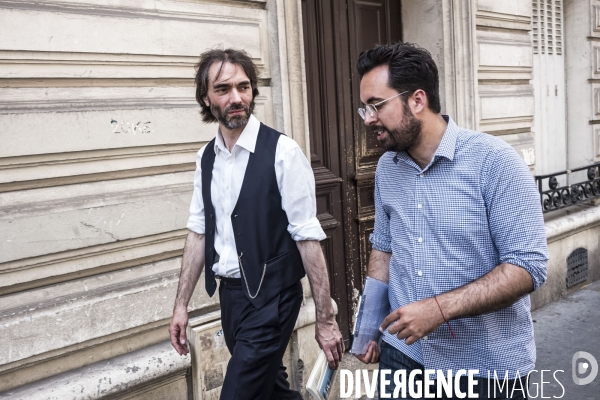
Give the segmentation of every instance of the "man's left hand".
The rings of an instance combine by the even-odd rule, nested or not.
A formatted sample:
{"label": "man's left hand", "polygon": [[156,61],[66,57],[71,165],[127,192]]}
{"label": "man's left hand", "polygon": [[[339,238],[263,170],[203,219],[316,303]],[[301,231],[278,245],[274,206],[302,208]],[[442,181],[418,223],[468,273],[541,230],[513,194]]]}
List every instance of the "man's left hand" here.
{"label": "man's left hand", "polygon": [[323,321],[317,321],[315,331],[315,338],[320,347],[326,355],[329,366],[333,369],[337,369],[341,361],[344,350],[343,338],[339,330],[338,325],[334,318]]}
{"label": "man's left hand", "polygon": [[410,345],[425,336],[435,331],[444,321],[434,298],[427,298],[396,309],[385,318],[381,325],[382,332],[387,328],[390,334],[396,334],[399,340],[405,339],[405,344]]}

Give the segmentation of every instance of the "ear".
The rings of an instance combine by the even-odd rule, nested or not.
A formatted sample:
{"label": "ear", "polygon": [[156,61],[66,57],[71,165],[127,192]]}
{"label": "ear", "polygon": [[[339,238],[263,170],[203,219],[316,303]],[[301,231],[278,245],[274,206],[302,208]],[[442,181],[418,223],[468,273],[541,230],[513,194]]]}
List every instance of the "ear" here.
{"label": "ear", "polygon": [[208,96],[204,96],[202,99],[207,107],[210,107],[210,102],[208,98]]}
{"label": "ear", "polygon": [[415,115],[420,113],[427,109],[428,105],[428,101],[426,93],[421,89],[417,89],[411,97],[412,102],[411,106],[412,110]]}

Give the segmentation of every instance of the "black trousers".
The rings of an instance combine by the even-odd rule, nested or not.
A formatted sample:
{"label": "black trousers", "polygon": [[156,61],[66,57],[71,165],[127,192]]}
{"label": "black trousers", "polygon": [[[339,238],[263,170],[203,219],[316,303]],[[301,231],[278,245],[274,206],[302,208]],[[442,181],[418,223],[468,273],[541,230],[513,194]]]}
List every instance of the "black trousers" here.
{"label": "black trousers", "polygon": [[226,344],[232,356],[228,364],[220,400],[303,400],[299,393],[290,389],[282,359],[297,319],[302,301],[303,294],[300,282],[283,291],[271,301],[259,309],[254,307],[242,291],[241,279],[222,279],[219,288],[222,326]]}

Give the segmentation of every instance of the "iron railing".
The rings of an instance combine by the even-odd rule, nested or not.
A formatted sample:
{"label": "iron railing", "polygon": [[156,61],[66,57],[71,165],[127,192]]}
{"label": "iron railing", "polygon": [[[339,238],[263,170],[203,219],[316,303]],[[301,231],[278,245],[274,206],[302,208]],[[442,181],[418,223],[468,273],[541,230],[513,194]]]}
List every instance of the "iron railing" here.
{"label": "iron railing", "polygon": [[[544,213],[564,208],[579,203],[595,199],[600,197],[600,163],[596,163],[576,169],[563,171],[551,174],[536,176],[535,178],[539,190],[542,208]],[[558,177],[564,175],[568,176],[577,172],[587,170],[587,181],[569,184],[559,187]],[[547,178],[547,190],[544,189],[544,182]]]}

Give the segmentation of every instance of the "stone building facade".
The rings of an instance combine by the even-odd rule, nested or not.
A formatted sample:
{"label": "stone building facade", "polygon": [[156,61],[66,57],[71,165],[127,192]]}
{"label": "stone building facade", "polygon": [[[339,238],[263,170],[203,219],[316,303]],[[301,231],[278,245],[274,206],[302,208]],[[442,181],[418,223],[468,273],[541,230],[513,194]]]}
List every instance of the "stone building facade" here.
{"label": "stone building facade", "polygon": [[[177,284],[197,150],[215,135],[216,126],[202,124],[194,97],[193,66],[202,50],[215,46],[245,48],[261,70],[256,116],[296,140],[312,162],[317,184],[318,216],[329,238],[323,241],[339,318],[346,340],[365,269],[373,218],[372,189],[374,167],[381,150],[365,133],[356,114],[358,80],[353,66],[359,52],[377,43],[402,39],[430,49],[440,69],[442,109],[460,125],[500,136],[517,149],[536,176],[574,169],[600,161],[600,0],[107,0],[0,0],[0,399],[218,399],[228,355],[220,331],[218,298],[208,298],[200,284],[190,304],[192,357],[179,357],[171,348],[167,331]],[[600,277],[600,207],[587,202],[547,214],[546,226],[551,255],[548,283],[531,298],[536,308]],[[285,358],[292,386],[302,390],[318,351],[314,338],[314,304],[305,281],[305,301]],[[587,279],[567,288],[567,258],[578,247],[587,250]],[[560,181],[561,185],[587,179],[573,173]]]}

